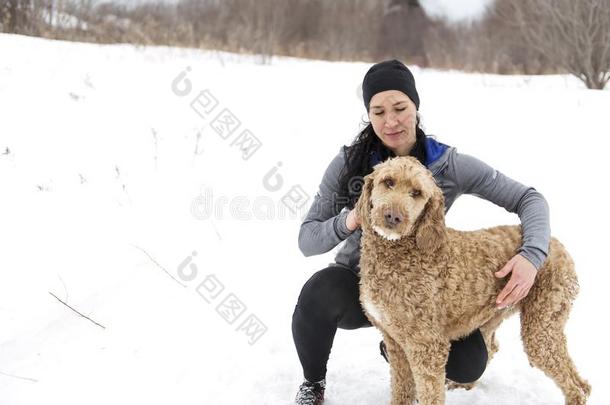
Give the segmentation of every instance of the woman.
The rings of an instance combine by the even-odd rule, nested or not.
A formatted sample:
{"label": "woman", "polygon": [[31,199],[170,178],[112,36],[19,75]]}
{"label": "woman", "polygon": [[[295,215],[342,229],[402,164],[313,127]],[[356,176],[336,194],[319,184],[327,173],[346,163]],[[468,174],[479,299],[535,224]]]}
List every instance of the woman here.
{"label": "woman", "polygon": [[[362,86],[364,102],[370,122],[360,133],[350,147],[342,147],[326,171],[315,199],[300,229],[299,246],[305,256],[326,253],[345,239],[345,244],[328,267],[315,273],[303,286],[292,319],[293,337],[305,378],[296,396],[296,403],[303,405],[321,404],[324,398],[326,365],[337,328],[352,329],[371,326],[360,305],[358,278],[360,250],[360,220],[353,209],[361,191],[362,177],[371,172],[374,165],[394,156],[413,155],[432,172],[445,197],[445,206],[447,211],[460,194],[474,194],[518,214],[522,224],[523,244],[518,253],[495,275],[500,278],[511,276],[496,300],[499,308],[515,304],[526,296],[534,282],[537,270],[546,259],[550,240],[548,205],[540,193],[509,178],[474,157],[458,153],[455,149],[426,136],[420,127],[418,118],[419,98],[412,73],[405,65],[395,59],[373,65],[365,75]],[[487,360],[487,349],[480,332],[476,330],[472,334],[452,343],[446,367],[447,378],[460,383],[474,382],[483,374]],[[381,354],[387,359],[382,341]]]}

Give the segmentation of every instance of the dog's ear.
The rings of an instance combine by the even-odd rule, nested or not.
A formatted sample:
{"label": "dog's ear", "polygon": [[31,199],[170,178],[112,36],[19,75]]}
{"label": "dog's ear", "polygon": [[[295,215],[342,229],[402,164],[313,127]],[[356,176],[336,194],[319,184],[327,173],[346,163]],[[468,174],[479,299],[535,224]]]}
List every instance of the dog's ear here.
{"label": "dog's ear", "polygon": [[374,177],[374,173],[370,173],[364,177],[364,183],[362,186],[362,190],[354,209],[355,209],[358,216],[361,219],[362,225],[370,223],[370,214],[371,204],[370,200],[372,191]]}
{"label": "dog's ear", "polygon": [[415,238],[417,246],[420,250],[429,253],[433,253],[437,251],[439,247],[446,243],[447,239],[444,210],[444,197],[440,189],[436,189],[427,203],[425,209],[418,222],[419,224],[416,230]]}

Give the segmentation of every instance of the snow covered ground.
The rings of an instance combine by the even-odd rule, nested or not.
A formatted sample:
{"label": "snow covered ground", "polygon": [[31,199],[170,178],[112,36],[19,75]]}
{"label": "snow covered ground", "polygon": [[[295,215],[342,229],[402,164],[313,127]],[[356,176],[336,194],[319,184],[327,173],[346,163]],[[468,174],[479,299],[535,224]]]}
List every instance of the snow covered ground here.
{"label": "snow covered ground", "polygon": [[[315,194],[324,170],[341,145],[351,142],[365,113],[357,88],[369,64],[275,58],[263,65],[260,57],[162,47],[107,46],[63,42],[0,34],[0,404],[290,404],[302,377],[290,330],[292,310],[304,281],[333,260],[335,251],[305,259],[297,247],[299,224],[310,203],[306,202],[293,215],[283,202],[300,205]],[[573,359],[594,388],[590,404],[608,404],[609,331],[603,319],[608,313],[608,200],[606,150],[608,146],[610,91],[589,91],[569,76],[498,76],[418,69],[414,67],[426,129],[440,140],[485,161],[514,178],[541,191],[550,203],[553,234],[564,242],[576,261],[582,289],[566,329]],[[519,341],[517,317],[500,327],[500,350],[475,390],[448,392],[448,405],[564,404],[559,389],[539,371],[529,367]],[[383,404],[389,401],[389,369],[377,352],[380,333],[372,328],[338,332],[329,363],[327,404]],[[519,222],[516,216],[475,197],[464,196],[451,209],[446,222],[459,230]],[[255,141],[262,145],[245,157],[239,147]],[[94,320],[99,326],[68,309],[59,299]]]}

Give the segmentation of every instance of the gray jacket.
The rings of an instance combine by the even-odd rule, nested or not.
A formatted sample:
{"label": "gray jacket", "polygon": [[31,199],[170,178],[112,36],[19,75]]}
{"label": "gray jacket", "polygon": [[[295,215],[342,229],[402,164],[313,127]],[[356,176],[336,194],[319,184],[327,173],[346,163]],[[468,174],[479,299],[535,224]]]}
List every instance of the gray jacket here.
{"label": "gray jacket", "polygon": [[[510,212],[518,214],[522,225],[523,243],[519,252],[539,269],[547,257],[550,239],[549,209],[545,198],[532,187],[527,187],[513,180],[474,157],[458,153],[454,147],[447,147],[437,159],[427,165],[445,196],[446,213],[459,195],[466,194],[476,195],[504,208]],[[298,242],[300,249],[305,256],[310,256],[326,253],[345,240],[345,244],[336,255],[335,260],[336,264],[346,267],[357,273],[359,269],[361,228],[350,232],[346,225],[346,218],[349,212],[346,198],[340,195],[339,178],[341,170],[345,163],[344,145],[327,168],[312,205],[300,229]]]}

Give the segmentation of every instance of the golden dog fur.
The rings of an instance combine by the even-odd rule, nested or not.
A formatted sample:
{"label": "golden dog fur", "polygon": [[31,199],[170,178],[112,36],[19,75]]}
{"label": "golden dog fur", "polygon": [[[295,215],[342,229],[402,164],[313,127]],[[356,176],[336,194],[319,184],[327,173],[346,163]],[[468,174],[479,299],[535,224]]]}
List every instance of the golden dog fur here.
{"label": "golden dog fur", "polygon": [[[540,269],[535,282],[527,297],[511,308],[497,309],[495,300],[509,277],[500,280],[494,276],[517,252],[521,244],[521,226],[501,226],[478,231],[464,232],[446,228],[444,217],[444,197],[429,171],[412,157],[396,157],[376,166],[373,172],[366,177],[361,196],[355,208],[362,221],[360,299],[368,318],[381,331],[389,353],[391,367],[392,405],[410,405],[417,399],[420,405],[444,405],[445,391],[445,368],[451,341],[467,335],[477,328],[481,329],[491,358],[498,348],[494,333],[503,320],[516,312],[520,312],[522,341],[530,363],[555,381],[562,391],[568,405],[584,405],[590,393],[591,387],[578,373],[568,353],[564,328],[572,303],[578,291],[578,283],[572,259],[559,241],[552,237],[548,258]],[[403,220],[396,226],[386,226],[384,215],[401,215]]]}

